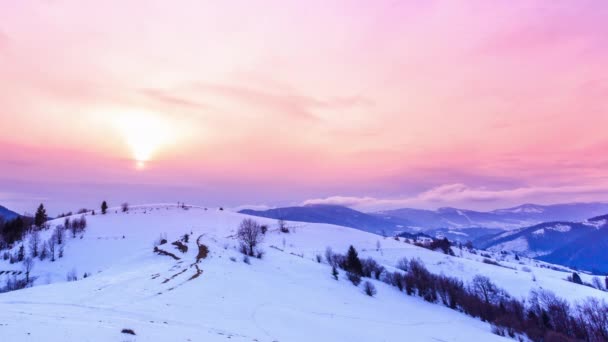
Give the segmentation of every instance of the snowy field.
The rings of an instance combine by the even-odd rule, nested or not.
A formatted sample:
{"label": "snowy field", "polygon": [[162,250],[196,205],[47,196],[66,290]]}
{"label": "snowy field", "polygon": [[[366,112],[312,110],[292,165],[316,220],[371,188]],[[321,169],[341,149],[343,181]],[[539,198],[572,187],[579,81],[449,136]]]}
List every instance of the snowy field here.
{"label": "snowy field", "polygon": [[[573,302],[591,296],[608,299],[607,293],[564,281],[569,274],[535,266],[538,262],[525,259],[524,265],[514,260],[499,261],[503,267],[482,263],[483,257],[455,249],[456,258],[394,240],[348,228],[322,224],[293,223],[290,234],[279,233],[273,220],[253,218],[271,226],[261,246],[265,253],[263,260],[251,258],[251,264],[244,263],[234,235],[240,222],[247,216],[231,212],[193,207],[186,210],[171,204],[133,207],[126,214],[113,207],[107,215],[87,215],[88,228],[74,239],[67,233],[64,257],[54,262],[36,260],[32,273],[37,279],[33,288],[0,294],[0,341],[119,341],[279,341],[283,342],[316,341],[497,341],[506,339],[492,334],[490,325],[439,305],[427,303],[417,297],[409,297],[390,286],[371,280],[379,291],[375,297],[366,296],[360,287],[354,287],[341,273],[339,281],[332,279],[330,265],[316,262],[316,255],[323,255],[327,246],[343,254],[352,243],[359,251],[360,257],[372,257],[390,270],[402,258],[420,258],[432,272],[459,277],[467,281],[479,274],[488,276],[498,285],[516,297],[526,297],[533,288],[548,289]],[[169,243],[159,247],[174,254],[181,260],[153,253],[154,242],[165,234]],[[170,244],[185,234],[190,234],[189,251],[183,254]],[[209,257],[196,263],[198,237],[210,249]],[[21,265],[0,261],[0,271],[22,271]],[[91,276],[74,282],[66,282],[66,274],[75,270],[80,279],[85,272]],[[41,233],[42,240],[48,239],[53,229]],[[132,329],[136,335],[122,334],[122,329]],[[64,223],[61,219],[51,222],[52,226]],[[591,281],[591,276],[582,275],[585,281]]]}

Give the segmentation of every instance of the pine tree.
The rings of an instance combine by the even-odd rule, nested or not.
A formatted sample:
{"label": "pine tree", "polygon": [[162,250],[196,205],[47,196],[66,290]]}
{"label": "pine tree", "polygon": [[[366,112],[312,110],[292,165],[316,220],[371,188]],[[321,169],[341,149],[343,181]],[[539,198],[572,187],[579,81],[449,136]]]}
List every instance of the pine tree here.
{"label": "pine tree", "polygon": [[19,248],[17,256],[17,261],[21,262],[22,261],[24,260],[25,256],[25,251],[23,243]]}
{"label": "pine tree", "polygon": [[362,265],[362,264],[358,256],[358,254],[355,248],[351,245],[349,248],[347,255],[346,266],[346,270],[360,276],[363,274]]}
{"label": "pine tree", "polygon": [[47,218],[46,210],[43,205],[41,203],[37,210],[35,216],[34,223],[37,228],[42,228],[48,217]]}
{"label": "pine tree", "polygon": [[579,274],[575,272],[574,272],[572,276],[572,282],[576,283],[577,284],[583,284],[582,280]]}
{"label": "pine tree", "polygon": [[101,212],[104,216],[106,214],[108,207],[108,206],[105,200],[102,203],[101,208]]}

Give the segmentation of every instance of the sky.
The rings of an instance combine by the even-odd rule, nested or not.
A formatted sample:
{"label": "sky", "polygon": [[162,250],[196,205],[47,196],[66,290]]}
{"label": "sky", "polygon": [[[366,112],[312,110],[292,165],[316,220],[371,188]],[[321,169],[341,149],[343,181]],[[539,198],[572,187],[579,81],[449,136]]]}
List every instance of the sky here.
{"label": "sky", "polygon": [[147,0],[3,0],[0,7],[0,204],[21,212],[31,212],[43,201],[51,213],[95,207],[104,199],[113,204],[181,201],[211,206],[271,206],[319,203],[345,204],[364,211],[401,207],[434,208],[449,206],[485,210],[531,202],[540,204],[608,200],[608,5],[607,1],[451,1],[267,0],[263,1]]}

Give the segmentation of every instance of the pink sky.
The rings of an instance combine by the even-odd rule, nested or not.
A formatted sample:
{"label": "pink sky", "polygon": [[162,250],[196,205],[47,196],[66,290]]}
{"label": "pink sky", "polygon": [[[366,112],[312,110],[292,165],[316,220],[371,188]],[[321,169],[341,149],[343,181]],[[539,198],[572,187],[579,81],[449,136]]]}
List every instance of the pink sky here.
{"label": "pink sky", "polygon": [[269,204],[297,204],[309,201],[351,204],[362,209],[401,206],[432,208],[446,205],[486,209],[528,202],[606,201],[608,193],[608,9],[607,1],[290,1],[8,0],[0,2],[0,204],[22,211],[31,210],[42,200],[55,212],[96,205],[103,199],[117,202],[186,201],[210,205]]}

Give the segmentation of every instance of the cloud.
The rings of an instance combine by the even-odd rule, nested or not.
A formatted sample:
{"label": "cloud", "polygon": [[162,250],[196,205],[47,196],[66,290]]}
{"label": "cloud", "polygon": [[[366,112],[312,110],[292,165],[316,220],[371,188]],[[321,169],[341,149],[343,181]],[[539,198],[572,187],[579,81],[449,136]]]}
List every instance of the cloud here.
{"label": "cloud", "polygon": [[559,186],[554,187],[544,186],[521,187],[509,189],[490,189],[482,187],[471,187],[460,183],[442,185],[412,196],[397,198],[356,197],[350,196],[333,196],[325,198],[305,200],[302,205],[321,204],[340,205],[365,210],[380,210],[410,207],[431,209],[443,206],[462,206],[474,209],[488,209],[506,205],[520,204],[524,202],[551,203],[569,201],[603,201],[608,195],[608,184],[601,185]]}

